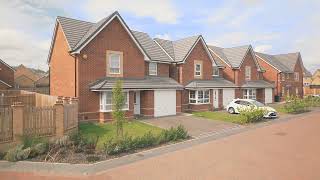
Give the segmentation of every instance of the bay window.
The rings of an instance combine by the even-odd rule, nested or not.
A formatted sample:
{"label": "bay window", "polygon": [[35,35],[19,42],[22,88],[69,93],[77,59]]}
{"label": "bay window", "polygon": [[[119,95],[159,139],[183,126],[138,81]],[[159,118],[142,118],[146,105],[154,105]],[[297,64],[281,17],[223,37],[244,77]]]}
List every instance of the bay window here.
{"label": "bay window", "polygon": [[190,90],[189,93],[189,103],[192,104],[209,104],[210,102],[210,90]]}
{"label": "bay window", "polygon": [[[100,93],[100,112],[111,112],[112,110],[112,91],[105,91]],[[129,110],[129,92],[123,92],[124,94],[124,105],[122,110]]]}
{"label": "bay window", "polygon": [[243,92],[243,98],[246,99],[256,99],[256,89],[244,89]]}

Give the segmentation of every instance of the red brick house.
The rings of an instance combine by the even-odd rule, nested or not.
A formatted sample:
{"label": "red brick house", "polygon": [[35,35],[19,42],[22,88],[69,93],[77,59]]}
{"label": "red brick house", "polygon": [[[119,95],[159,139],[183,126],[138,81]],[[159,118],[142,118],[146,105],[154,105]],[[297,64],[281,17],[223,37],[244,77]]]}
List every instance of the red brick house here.
{"label": "red brick house", "polygon": [[225,99],[244,98],[251,99],[255,99],[261,102],[266,103],[273,103],[273,84],[270,83],[264,80],[263,75],[264,70],[262,69],[257,60],[254,52],[251,45],[244,45],[246,46],[241,46],[229,48],[224,48],[213,46],[209,46],[211,52],[213,56],[218,62],[219,66],[222,70],[221,76],[235,84],[236,88],[229,90],[224,98]]}
{"label": "red brick house", "polygon": [[15,72],[14,68],[13,68],[2,60],[0,58],[0,90],[3,90],[8,89],[14,87],[14,72]]}
{"label": "red brick house", "polygon": [[130,30],[118,12],[114,12],[109,16],[96,23],[87,22],[63,17],[58,17],[56,23],[48,60],[50,71],[50,93],[53,95],[79,97],[79,102],[80,120],[86,121],[93,120],[107,121],[111,120],[112,94],[111,90],[117,79],[121,79],[123,83],[123,87],[126,98],[126,103],[124,109],[128,118],[132,118],[135,115],[141,115],[149,117],[156,117],[170,115],[174,115],[181,112],[181,108],[180,99],[183,86],[171,78],[169,78],[169,70],[172,59],[145,33]]}
{"label": "red brick house", "polygon": [[207,45],[201,35],[199,35],[172,41],[156,38],[154,39],[171,58],[173,62],[170,67],[170,77],[174,79],[185,87],[182,93],[181,101],[182,107],[182,111],[205,111],[223,108],[223,94],[227,89],[234,88],[234,84],[220,77],[219,76],[219,70],[217,65],[209,50]]}
{"label": "red brick house", "polygon": [[261,53],[256,52],[256,56],[260,65],[269,73],[264,73],[263,75],[266,80],[275,85],[275,90],[274,94],[280,98],[280,100],[284,100],[288,96],[293,96],[291,95],[297,96],[301,98],[303,97],[303,74],[304,68],[301,56],[299,52],[295,53],[282,54],[276,55],[272,55]]}

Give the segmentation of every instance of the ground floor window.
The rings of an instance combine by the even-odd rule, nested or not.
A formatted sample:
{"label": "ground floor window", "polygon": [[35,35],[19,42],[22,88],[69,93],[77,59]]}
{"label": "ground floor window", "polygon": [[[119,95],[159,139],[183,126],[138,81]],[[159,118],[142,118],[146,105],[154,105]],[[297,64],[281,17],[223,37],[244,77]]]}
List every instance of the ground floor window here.
{"label": "ground floor window", "polygon": [[246,99],[256,99],[256,89],[244,89],[243,92],[243,98]]}
{"label": "ground floor window", "polygon": [[[105,91],[100,93],[100,111],[103,112],[108,112],[112,111],[112,91]],[[125,102],[124,107],[123,105],[123,110],[129,110],[129,94],[128,92],[124,92]]]}
{"label": "ground floor window", "polygon": [[210,103],[210,90],[190,90],[189,93],[189,103],[192,104],[206,104]]}

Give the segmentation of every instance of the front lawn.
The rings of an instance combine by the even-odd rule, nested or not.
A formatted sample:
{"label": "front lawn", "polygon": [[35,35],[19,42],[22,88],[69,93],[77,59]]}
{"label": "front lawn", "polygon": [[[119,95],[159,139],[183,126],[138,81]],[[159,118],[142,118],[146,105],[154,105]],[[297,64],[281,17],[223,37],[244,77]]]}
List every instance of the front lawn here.
{"label": "front lawn", "polygon": [[[108,139],[113,138],[115,137],[116,133],[116,128],[114,124],[112,123],[99,124],[97,123],[84,123],[79,125],[79,129],[80,133],[84,135],[86,137],[95,136],[99,136],[99,140],[97,146],[98,150],[99,149],[103,148],[103,143],[107,141]],[[124,134],[128,134],[128,135],[133,137],[142,136],[146,133],[151,131],[154,135],[158,135],[161,131],[163,129],[153,126],[137,121],[130,121],[127,123],[125,123],[124,128]]]}
{"label": "front lawn", "polygon": [[193,112],[193,115],[200,117],[202,117],[213,120],[219,120],[227,122],[236,123],[240,124],[241,122],[241,116],[237,114],[229,114],[228,112],[224,111],[208,111],[204,112]]}

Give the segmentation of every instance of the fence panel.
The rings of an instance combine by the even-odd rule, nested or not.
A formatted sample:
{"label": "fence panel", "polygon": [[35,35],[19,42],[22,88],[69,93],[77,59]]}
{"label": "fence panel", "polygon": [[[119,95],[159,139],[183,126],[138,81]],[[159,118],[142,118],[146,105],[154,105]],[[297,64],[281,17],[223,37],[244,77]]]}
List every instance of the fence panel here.
{"label": "fence panel", "polygon": [[55,122],[55,108],[53,107],[25,107],[24,110],[24,134],[27,135],[49,136],[51,136],[55,134],[56,125]]}
{"label": "fence panel", "polygon": [[12,141],[13,137],[13,124],[12,117],[13,119],[12,113],[12,109],[11,107],[9,108],[0,108],[0,143],[11,141]]}
{"label": "fence panel", "polygon": [[64,107],[64,130],[66,131],[77,127],[78,125],[78,117],[77,104],[65,104]]}

